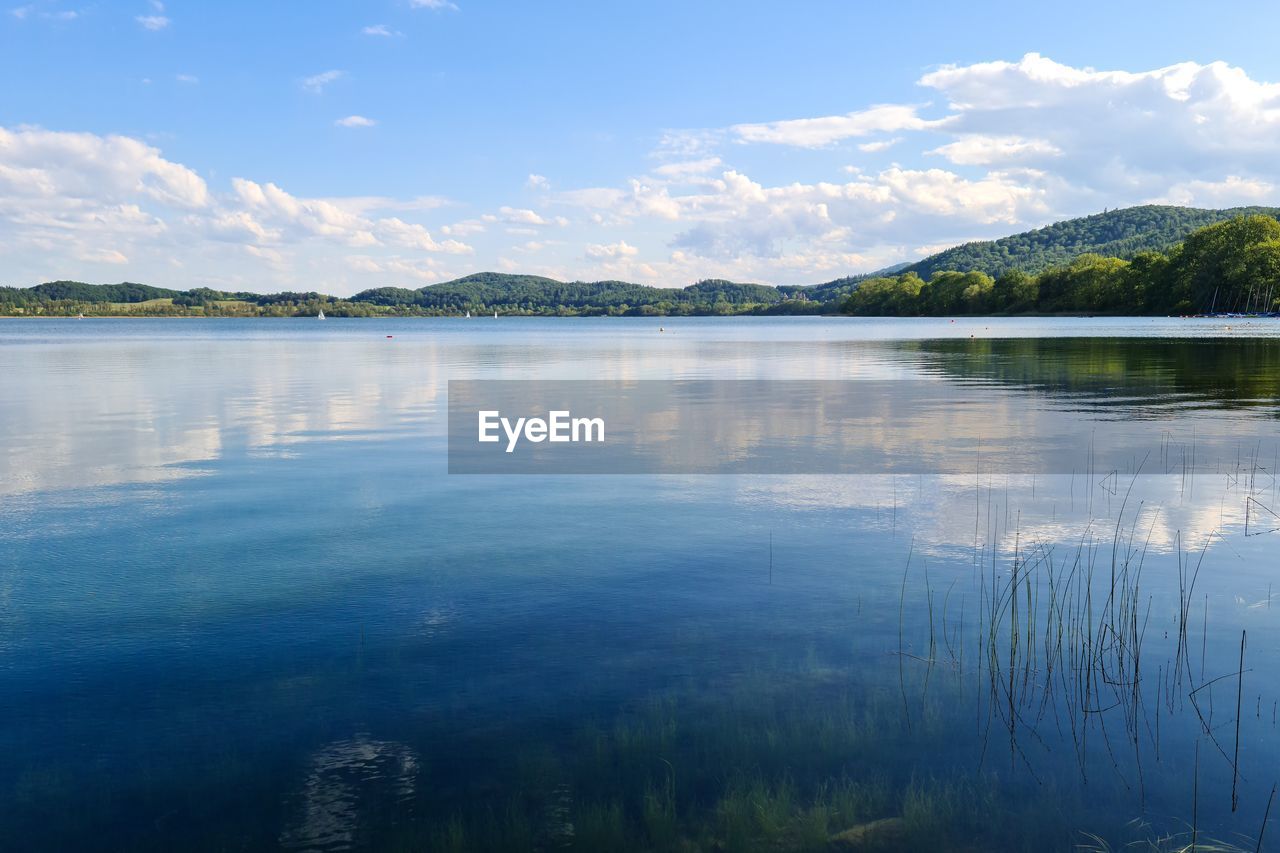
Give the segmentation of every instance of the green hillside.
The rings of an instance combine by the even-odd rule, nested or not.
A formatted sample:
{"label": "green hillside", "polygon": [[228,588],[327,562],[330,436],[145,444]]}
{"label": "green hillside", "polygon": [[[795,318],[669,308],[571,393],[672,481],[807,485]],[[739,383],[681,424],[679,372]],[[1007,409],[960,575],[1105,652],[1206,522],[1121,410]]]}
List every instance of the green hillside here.
{"label": "green hillside", "polygon": [[981,270],[934,272],[927,280],[912,269],[893,277],[878,277],[864,281],[843,303],[844,312],[866,316],[932,316],[1033,313],[1050,314],[1181,315],[1212,313],[1269,314],[1280,312],[1280,221],[1270,215],[1257,214],[1235,217],[1197,229],[1165,252],[1142,250],[1130,259],[1088,253],[1034,275],[1015,268],[994,277]]}
{"label": "green hillside", "polygon": [[448,313],[469,310],[486,310],[569,313],[615,309],[627,310],[649,308],[658,313],[705,313],[734,308],[777,305],[785,300],[787,295],[775,287],[758,284],[746,284],[720,280],[705,280],[684,288],[657,288],[622,281],[564,282],[544,277],[483,272],[452,281],[411,290],[400,288],[380,288],[361,292],[351,297],[351,301],[391,307],[411,307]]}
{"label": "green hillside", "polygon": [[26,290],[33,296],[47,301],[68,300],[90,303],[139,303],[157,299],[172,298],[180,295],[179,291],[128,282],[98,285],[69,281],[58,281],[40,284]]}
{"label": "green hillside", "polygon": [[983,272],[994,277],[1014,268],[1032,274],[1067,264],[1085,253],[1128,260],[1143,251],[1167,251],[1197,229],[1242,215],[1263,214],[1280,218],[1280,208],[1251,207],[1216,210],[1157,205],[1146,205],[1115,210],[1080,218],[1066,220],[1038,229],[991,241],[969,243],[949,249],[907,266],[904,271],[914,272],[926,280],[938,271]]}

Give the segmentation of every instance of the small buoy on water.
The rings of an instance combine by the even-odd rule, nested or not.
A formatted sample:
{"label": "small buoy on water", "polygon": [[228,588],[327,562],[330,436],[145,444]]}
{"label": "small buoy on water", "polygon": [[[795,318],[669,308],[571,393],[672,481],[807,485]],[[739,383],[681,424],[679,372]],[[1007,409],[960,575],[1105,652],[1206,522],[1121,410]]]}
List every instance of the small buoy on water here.
{"label": "small buoy on water", "polygon": [[386,335],[387,340],[388,339],[392,339],[393,337],[393,335]]}
{"label": "small buoy on water", "polygon": [[665,330],[664,327],[661,327],[661,325],[659,331],[662,332],[666,331]]}

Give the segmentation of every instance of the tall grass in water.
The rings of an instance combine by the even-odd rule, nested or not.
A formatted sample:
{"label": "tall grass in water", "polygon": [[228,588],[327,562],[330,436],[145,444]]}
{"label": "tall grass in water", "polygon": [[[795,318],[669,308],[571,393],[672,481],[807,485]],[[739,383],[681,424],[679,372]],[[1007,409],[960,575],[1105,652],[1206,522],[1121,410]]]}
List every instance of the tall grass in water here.
{"label": "tall grass in water", "polygon": [[[1174,541],[1177,604],[1173,616],[1172,642],[1150,641],[1152,623],[1166,618],[1148,589],[1150,544],[1157,518],[1132,499],[1141,465],[1125,486],[1115,471],[1100,480],[1119,505],[1114,514],[1098,518],[1092,500],[1087,504],[1089,520],[1074,547],[1065,550],[1059,542],[1029,542],[1022,536],[1020,511],[1001,510],[989,485],[985,504],[978,484],[975,511],[974,572],[980,606],[976,633],[978,729],[983,746],[979,767],[990,767],[1002,742],[1009,773],[1021,768],[1037,784],[1042,784],[1054,733],[1064,734],[1074,752],[1081,784],[1096,784],[1099,772],[1110,775],[1135,797],[1135,812],[1146,813],[1151,766],[1159,766],[1163,785],[1174,766],[1170,748],[1185,748],[1185,737],[1172,744],[1161,742],[1175,717],[1188,708],[1195,713],[1200,735],[1230,771],[1229,798],[1232,813],[1241,808],[1243,697],[1246,635],[1242,632],[1237,666],[1216,674],[1208,671],[1208,596],[1198,614],[1197,585],[1211,538],[1226,540],[1215,530],[1198,549],[1187,550],[1179,533]],[[927,659],[913,655],[900,639],[899,662],[916,662],[930,672],[941,662],[961,671],[951,638],[943,631],[949,661],[936,659],[932,591],[927,577],[917,607],[928,615]],[[1224,472],[1227,493],[1242,491],[1246,516],[1264,481],[1256,457]],[[1220,684],[1235,687],[1234,717],[1214,720],[1213,687]],[[1167,833],[1149,849],[1177,849],[1177,833]],[[1233,849],[1230,844],[1197,841],[1193,830],[1190,844],[1197,849]],[[1269,801],[1256,837],[1262,838],[1270,812]],[[907,675],[899,673],[900,692],[905,696]],[[1195,467],[1189,465],[1182,480],[1192,482]],[[905,582],[900,594],[900,609],[908,595]],[[947,596],[940,618],[948,624]],[[1262,694],[1255,703],[1261,719]]]}
{"label": "tall grass in water", "polygon": [[[1167,555],[1150,547],[1158,515],[1137,497],[1136,476],[1109,475],[1105,496],[1070,540],[1028,536],[1028,516],[992,495],[976,499],[974,560],[952,579],[943,572],[956,569],[913,541],[886,585],[898,593],[897,654],[861,659],[846,672],[804,659],[761,660],[760,669],[623,712],[565,737],[537,773],[519,771],[498,786],[509,805],[433,816],[404,831],[406,848],[429,837],[432,849],[511,849],[514,837],[524,849],[695,850],[833,850],[880,832],[881,842],[899,850],[1261,851],[1271,813],[1271,781],[1243,772],[1250,744],[1243,690],[1252,653],[1242,644],[1233,666],[1213,670],[1224,654],[1210,655],[1209,599],[1203,591],[1208,540],[1191,545],[1177,534]],[[1234,800],[1248,834],[1225,833],[1221,815]],[[1254,489],[1250,473],[1228,488]],[[569,792],[563,814],[557,811],[556,791]]]}

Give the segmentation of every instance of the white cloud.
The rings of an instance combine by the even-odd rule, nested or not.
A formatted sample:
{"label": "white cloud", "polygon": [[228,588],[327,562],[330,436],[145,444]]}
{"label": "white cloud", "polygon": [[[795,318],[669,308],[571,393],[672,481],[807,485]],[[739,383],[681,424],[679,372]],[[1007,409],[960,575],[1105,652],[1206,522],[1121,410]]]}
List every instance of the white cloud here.
{"label": "white cloud", "polygon": [[460,237],[464,237],[486,232],[487,226],[484,222],[477,220],[465,220],[457,223],[442,226],[440,230],[442,234],[449,236]]}
{"label": "white cloud", "polygon": [[1226,207],[1256,205],[1275,205],[1280,199],[1280,186],[1269,180],[1243,178],[1233,175],[1219,181],[1193,180],[1171,186],[1163,195],[1152,198],[1153,202],[1188,206],[1195,205],[1206,205],[1216,207]]}
{"label": "white cloud", "polygon": [[723,161],[718,157],[708,157],[700,159],[680,161],[669,163],[654,169],[653,173],[660,177],[675,181],[687,180],[704,175],[723,166]]}
{"label": "white cloud", "polygon": [[331,83],[345,76],[345,71],[335,69],[326,71],[304,78],[301,82],[304,89],[315,94],[320,94]]}
{"label": "white cloud", "polygon": [[945,129],[956,140],[935,150],[958,164],[1025,165],[1048,170],[1117,204],[1163,193],[1173,184],[1196,180],[1218,182],[1230,175],[1251,178],[1274,176],[1274,141],[1280,134],[1280,84],[1254,81],[1244,70],[1219,62],[1204,65],[1186,62],[1144,72],[1108,71],[1070,67],[1033,53],[1016,62],[988,62],[965,66],[948,66],[925,75],[919,83],[942,93],[953,109]]}
{"label": "white cloud", "polygon": [[[903,243],[924,231],[968,238],[978,228],[1007,231],[1010,225],[1046,215],[1052,179],[1032,172],[998,172],[971,179],[943,169],[918,170],[894,166],[873,175],[859,175],[847,182],[767,186],[731,168],[684,193],[637,179],[630,182],[630,192],[599,189],[560,194],[561,202],[604,211],[600,224],[634,229],[642,223],[669,222],[678,228],[669,240],[687,266],[698,260],[737,267],[739,271],[764,270],[792,276],[807,268],[813,275],[852,263],[900,260]],[[604,244],[594,244],[590,258],[604,259]]]}
{"label": "white cloud", "polygon": [[[129,277],[178,286],[193,286],[192,280],[171,281],[174,269],[200,269],[196,283],[225,283],[232,289],[296,286],[296,279],[320,259],[353,247],[370,254],[469,255],[474,249],[450,235],[438,240],[424,225],[393,215],[370,215],[375,210],[425,211],[447,203],[438,197],[424,196],[404,201],[383,198],[323,199],[297,197],[269,182],[233,178],[228,192],[214,193],[197,173],[164,157],[159,150],[134,138],[20,128],[0,130],[0,248],[10,275],[35,281],[61,277],[93,279],[122,273],[105,271],[108,267],[129,264]],[[233,270],[245,263],[268,265],[246,267],[248,279],[238,278]],[[227,243],[244,249],[241,261],[224,249]]]}
{"label": "white cloud", "polygon": [[824,147],[847,138],[866,136],[876,133],[909,130],[922,130],[938,126],[939,122],[924,119],[918,113],[918,107],[907,105],[878,105],[867,109],[836,116],[787,120],[761,124],[739,124],[731,128],[739,140],[748,143],[766,143],[813,148]]}
{"label": "white cloud", "polygon": [[548,220],[533,210],[504,206],[499,209],[499,215],[503,221],[512,224],[542,226],[550,224]]}
{"label": "white cloud", "polygon": [[857,145],[858,150],[867,153],[876,153],[887,150],[903,140],[901,137],[895,137],[890,139],[875,141]]}
{"label": "white cloud", "polygon": [[459,9],[456,5],[448,0],[410,0],[410,6],[416,8],[426,8],[434,11],[453,10]]}
{"label": "white cloud", "polygon": [[634,257],[640,252],[637,248],[628,244],[625,240],[610,244],[591,244],[586,247],[585,253],[588,258],[599,260],[610,260]]}
{"label": "white cloud", "polygon": [[100,203],[117,204],[139,197],[170,206],[182,208],[200,208],[209,205],[209,193],[204,180],[185,166],[164,159],[158,149],[128,137],[46,131],[38,128],[23,127],[13,131],[0,128],[0,186],[10,198],[45,199],[61,205],[74,206],[78,199],[92,199]]}
{"label": "white cloud", "polygon": [[182,73],[175,75],[175,80],[181,83],[194,85],[199,83],[199,78],[194,75]]}
{"label": "white cloud", "polygon": [[153,14],[135,16],[135,21],[146,30],[153,31],[158,31],[167,28],[171,22],[169,18],[162,14],[165,10],[164,4],[158,0],[152,0],[151,5]]}
{"label": "white cloud", "polygon": [[[1065,66],[1032,53],[1018,61],[941,67],[922,76],[918,84],[939,96],[938,105],[884,104],[835,115],[666,133],[654,155],[670,162],[616,185],[569,189],[556,194],[556,203],[580,209],[598,227],[666,232],[677,266],[699,261],[750,271],[824,270],[856,258],[874,265],[916,256],[923,248],[997,236],[1110,207],[1157,202],[1217,207],[1280,202],[1280,163],[1274,159],[1274,141],[1280,138],[1280,85],[1258,81],[1225,63],[1182,63],[1149,71],[1103,71]],[[847,166],[845,181],[769,185],[723,163],[730,143],[819,148],[875,134],[897,134],[856,145],[865,154],[896,148],[902,161],[876,172]],[[927,167],[930,156],[945,161],[946,167]],[[658,263],[642,253],[634,263]]]}
{"label": "white cloud", "polygon": [[544,191],[549,190],[551,186],[549,180],[544,176],[537,174],[530,174],[526,182],[526,186],[530,189]]}
{"label": "white cloud", "polygon": [[384,196],[351,196],[324,198],[322,200],[354,213],[364,215],[374,212],[411,212],[435,210],[452,204],[449,198],[426,195],[407,199],[400,199]]}
{"label": "white cloud", "polygon": [[427,283],[432,283],[446,280],[459,276],[445,270],[435,258],[407,258],[402,256],[376,257],[365,255],[352,255],[344,259],[348,268],[359,273],[370,274],[380,277],[408,278]]}
{"label": "white cloud", "polygon": [[1046,140],[1032,139],[1014,135],[1000,135],[968,134],[956,141],[939,147],[926,153],[941,155],[951,162],[960,165],[987,165],[1056,157],[1062,154],[1061,149]]}
{"label": "white cloud", "polygon": [[255,218],[277,228],[291,239],[318,237],[352,247],[392,246],[453,254],[470,254],[473,248],[456,240],[436,241],[422,225],[405,222],[397,217],[373,219],[347,209],[329,200],[295,197],[272,183],[260,184],[250,180],[238,178],[232,180],[232,186],[242,208]]}
{"label": "white cloud", "polygon": [[376,24],[363,27],[361,31],[364,35],[389,38],[403,35],[398,31],[393,30],[385,24]]}
{"label": "white cloud", "polygon": [[374,120],[360,115],[350,115],[335,121],[334,124],[341,127],[352,128],[360,128],[373,127],[378,123]]}

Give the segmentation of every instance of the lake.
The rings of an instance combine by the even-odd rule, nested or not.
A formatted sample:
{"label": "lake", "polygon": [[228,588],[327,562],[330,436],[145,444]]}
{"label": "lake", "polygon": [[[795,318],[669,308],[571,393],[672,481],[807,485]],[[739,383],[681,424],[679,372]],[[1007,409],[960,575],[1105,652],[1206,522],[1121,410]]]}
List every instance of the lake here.
{"label": "lake", "polygon": [[[1280,843],[1272,799],[1280,773],[1280,605],[1273,584],[1280,543],[1280,321],[1135,319],[869,319],[800,318],[268,320],[0,320],[0,836],[6,849],[230,850],[469,849],[693,850],[922,849],[951,850],[1255,848]],[[603,380],[921,382],[966,397],[993,392],[1024,426],[1011,447],[1056,431],[1095,449],[1123,429],[1132,445],[1121,462],[1011,471],[959,462],[901,473],[557,474],[448,474],[449,380]],[[874,438],[906,458],[926,459],[951,426]]]}

